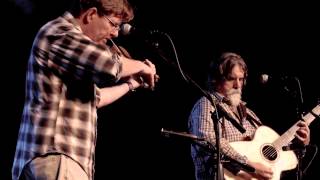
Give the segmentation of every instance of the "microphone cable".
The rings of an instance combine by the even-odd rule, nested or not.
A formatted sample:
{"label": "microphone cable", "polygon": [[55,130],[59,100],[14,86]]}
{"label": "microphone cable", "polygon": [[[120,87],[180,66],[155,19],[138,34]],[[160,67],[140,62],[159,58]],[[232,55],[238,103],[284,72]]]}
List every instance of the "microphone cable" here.
{"label": "microphone cable", "polygon": [[313,147],[314,148],[314,152],[312,158],[311,159],[305,168],[304,167],[303,174],[305,174],[307,170],[313,161],[318,151],[318,149],[317,145],[313,144],[315,145],[309,145],[309,147]]}

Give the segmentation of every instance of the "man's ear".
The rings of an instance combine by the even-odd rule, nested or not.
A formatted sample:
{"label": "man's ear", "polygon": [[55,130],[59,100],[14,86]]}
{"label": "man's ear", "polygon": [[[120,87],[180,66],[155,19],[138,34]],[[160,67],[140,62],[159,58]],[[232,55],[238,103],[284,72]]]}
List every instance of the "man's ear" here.
{"label": "man's ear", "polygon": [[90,23],[95,18],[98,16],[98,12],[96,7],[91,7],[93,8],[90,8],[83,13],[83,23],[86,24]]}

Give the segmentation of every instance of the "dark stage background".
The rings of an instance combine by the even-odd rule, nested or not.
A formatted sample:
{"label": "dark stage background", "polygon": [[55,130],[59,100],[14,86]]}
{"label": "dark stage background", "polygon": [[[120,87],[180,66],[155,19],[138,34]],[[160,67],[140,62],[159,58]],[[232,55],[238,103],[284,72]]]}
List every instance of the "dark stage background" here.
{"label": "dark stage background", "polygon": [[[136,16],[132,24],[144,30],[156,29],[168,34],[174,43],[183,71],[203,88],[206,77],[206,73],[209,61],[215,58],[223,51],[234,51],[242,55],[249,67],[249,77],[244,96],[250,108],[257,113],[264,123],[281,134],[298,120],[296,107],[299,102],[296,77],[300,82],[304,103],[301,109],[306,112],[315,106],[320,98],[318,61],[320,51],[319,40],[319,12],[315,4],[267,2],[259,3],[234,2],[184,1],[175,2],[167,0],[136,1],[131,1],[135,8]],[[99,110],[97,153],[96,158],[96,179],[194,179],[193,166],[190,154],[190,142],[184,139],[163,137],[160,132],[161,128],[177,131],[187,131],[187,118],[194,103],[201,95],[200,91],[192,85],[184,81],[177,69],[170,64],[175,62],[173,50],[166,36],[148,36],[139,34],[140,36],[119,37],[118,44],[124,46],[136,59],[149,58],[157,65],[158,74],[161,78],[154,91],[142,90],[129,94],[113,104]],[[24,89],[26,65],[30,48],[35,34],[42,24],[62,13],[69,1],[58,0],[44,1],[5,0],[2,13],[2,69],[1,74],[3,107],[2,112],[2,143],[0,156],[1,168],[0,179],[10,179],[10,174],[24,98]],[[318,154],[306,172],[305,179],[319,179],[320,177],[315,168],[320,166]],[[311,143],[319,146],[319,119],[310,125],[312,138]],[[274,77],[275,82],[265,85],[258,84],[258,78],[261,73],[268,73]],[[149,46],[146,40],[158,44],[169,63],[159,56],[159,53]],[[307,150],[305,166],[312,155],[314,148]],[[281,76],[289,76],[288,80],[281,82],[276,81]]]}

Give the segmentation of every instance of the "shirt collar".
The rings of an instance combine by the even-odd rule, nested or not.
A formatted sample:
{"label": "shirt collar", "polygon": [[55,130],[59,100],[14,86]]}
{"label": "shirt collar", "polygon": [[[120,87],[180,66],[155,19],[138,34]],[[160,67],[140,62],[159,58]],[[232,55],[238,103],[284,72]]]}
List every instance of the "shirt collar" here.
{"label": "shirt collar", "polygon": [[74,25],[74,27],[80,31],[81,33],[82,31],[82,30],[79,24],[76,20],[76,19],[70,12],[66,11],[62,16],[62,18],[63,18],[67,21]]}

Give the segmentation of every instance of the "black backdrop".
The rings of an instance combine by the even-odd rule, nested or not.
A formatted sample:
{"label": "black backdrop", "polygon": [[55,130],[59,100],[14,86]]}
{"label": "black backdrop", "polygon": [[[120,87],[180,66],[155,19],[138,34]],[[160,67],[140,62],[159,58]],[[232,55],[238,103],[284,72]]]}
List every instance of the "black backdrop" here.
{"label": "black backdrop", "polygon": [[[168,0],[136,1],[131,1],[135,8],[136,16],[132,24],[144,30],[151,30],[156,29],[166,33],[170,36],[175,46],[183,71],[203,88],[206,77],[206,72],[209,61],[215,58],[223,51],[234,51],[242,55],[249,67],[249,77],[244,96],[249,105],[260,117],[265,123],[280,133],[286,130],[297,120],[296,105],[298,100],[296,95],[297,83],[293,77],[297,77],[301,85],[302,95],[304,101],[302,110],[307,111],[315,106],[320,97],[318,83],[319,72],[317,65],[319,49],[319,28],[316,23],[320,17],[313,4],[286,3],[288,4],[272,3],[219,2],[198,1],[182,2],[173,2]],[[96,162],[96,179],[123,179],[127,178],[148,179],[154,178],[165,179],[193,179],[193,166],[190,156],[190,142],[184,139],[174,138],[164,138],[160,133],[161,128],[177,131],[187,131],[187,119],[193,104],[201,95],[200,91],[192,85],[184,81],[177,68],[170,65],[175,60],[172,48],[167,38],[161,36],[150,38],[142,35],[138,36],[133,35],[128,37],[119,36],[118,43],[126,47],[136,59],[148,58],[156,64],[158,72],[161,78],[154,91],[142,90],[129,94],[113,104],[99,110],[98,135]],[[29,52],[35,33],[42,24],[62,13],[69,2],[60,0],[50,1],[26,1],[20,0],[19,6],[12,0],[3,1],[6,12],[2,11],[3,66],[1,73],[3,107],[2,112],[3,129],[1,133],[3,141],[0,155],[1,169],[1,179],[10,179],[10,174],[24,97],[25,70]],[[291,78],[290,82],[273,83],[263,86],[258,83],[258,78],[260,73],[268,73],[274,77],[287,76]],[[318,155],[307,171],[306,179],[318,179],[319,175],[315,171],[320,162]],[[146,40],[158,43],[169,63],[160,58],[158,53],[150,49]],[[319,145],[318,131],[319,119],[311,124],[312,144]],[[310,160],[312,153],[311,148],[305,157]],[[290,93],[284,90],[284,86],[290,89]]]}

